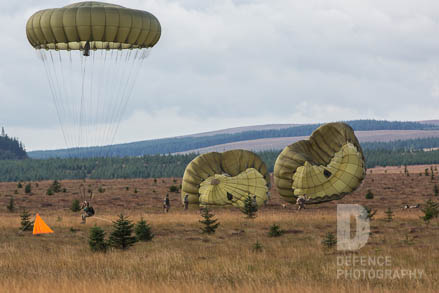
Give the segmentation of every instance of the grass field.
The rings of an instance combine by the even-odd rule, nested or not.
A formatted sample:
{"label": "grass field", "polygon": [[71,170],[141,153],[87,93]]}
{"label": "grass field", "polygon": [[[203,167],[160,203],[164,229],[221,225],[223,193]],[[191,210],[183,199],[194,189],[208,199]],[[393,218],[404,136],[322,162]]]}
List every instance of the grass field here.
{"label": "grass field", "polygon": [[[347,253],[324,249],[320,243],[327,232],[336,232],[336,204],[332,202],[308,207],[305,211],[297,212],[292,204],[282,209],[280,197],[273,188],[271,202],[260,210],[256,219],[247,219],[238,211],[221,208],[213,210],[221,225],[213,236],[200,235],[199,212],[195,206],[185,213],[178,204],[178,194],[171,192],[172,206],[170,214],[161,214],[161,199],[171,185],[179,185],[180,179],[136,180],[90,181],[91,188],[102,185],[106,192],[97,193],[93,201],[99,218],[90,218],[85,225],[81,225],[79,214],[71,212],[68,208],[73,198],[78,198],[79,181],[62,181],[68,192],[49,196],[44,193],[51,182],[32,183],[33,195],[25,195],[21,188],[16,195],[17,183],[0,183],[0,292],[165,292],[227,292],[234,290],[245,292],[435,292],[439,286],[439,222],[435,220],[428,226],[419,219],[422,213],[419,209],[401,210],[401,205],[422,203],[433,196],[432,186],[437,183],[438,174],[434,179],[414,173],[408,177],[396,172],[377,174],[369,172],[363,184],[354,194],[336,203],[359,203],[379,210],[371,223],[371,233],[368,243],[358,251]],[[111,232],[111,223],[107,220],[115,220],[121,211],[135,221],[143,217],[150,223],[156,236],[152,242],[138,243],[127,251],[112,250],[106,253],[91,253],[86,239],[90,228],[96,224]],[[336,274],[353,268],[337,262],[341,257],[388,257],[385,269],[398,272],[402,270],[420,270],[422,277],[378,278],[357,278]],[[19,212],[9,213],[4,208],[12,195],[18,207],[26,207],[34,213],[39,212],[45,221],[56,232],[50,235],[33,236],[28,232],[19,232]],[[272,238],[267,236],[271,224],[278,224],[286,233],[280,237]],[[354,270],[383,271],[382,265],[355,265]],[[394,221],[384,222],[384,210],[389,207],[394,210]],[[363,195],[370,188],[376,197],[367,201]],[[262,251],[255,251],[253,247],[256,241],[262,244]]]}

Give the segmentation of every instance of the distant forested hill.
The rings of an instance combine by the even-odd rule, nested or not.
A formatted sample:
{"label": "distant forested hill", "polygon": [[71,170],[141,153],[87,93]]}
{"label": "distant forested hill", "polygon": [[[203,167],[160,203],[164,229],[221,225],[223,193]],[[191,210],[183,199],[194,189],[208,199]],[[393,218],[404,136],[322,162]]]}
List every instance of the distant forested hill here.
{"label": "distant forested hill", "polygon": [[22,159],[26,159],[27,158],[27,154],[23,145],[18,139],[9,137],[4,131],[3,127],[2,130],[0,134],[0,160]]}
{"label": "distant forested hill", "polygon": [[[147,155],[139,157],[111,158],[85,159],[74,158],[66,159],[51,159],[41,160],[37,159],[19,160],[5,160],[0,163],[0,181],[19,181],[59,179],[81,179],[85,177],[97,179],[132,178],[182,177],[186,166],[197,154],[177,155]],[[439,150],[424,151],[424,149],[434,149],[439,148],[439,138],[419,139],[379,143],[362,143],[366,161],[366,167],[371,168],[377,166],[396,166],[422,164],[439,164]],[[265,151],[257,153],[266,164],[270,172],[272,173],[275,161],[281,151]]]}
{"label": "distant forested hill", "polygon": [[[302,125],[281,129],[258,130],[227,134],[221,134],[201,136],[189,136],[170,138],[151,140],[122,144],[115,145],[111,147],[91,148],[79,150],[34,151],[29,153],[30,157],[35,158],[52,158],[57,157],[62,158],[74,156],[75,157],[88,157],[111,156],[115,157],[138,156],[158,154],[165,154],[181,152],[227,143],[257,139],[283,137],[306,136],[310,135],[320,124],[311,124],[309,125]],[[382,130],[434,130],[439,129],[438,125],[420,123],[415,122],[382,121],[374,120],[356,120],[352,121],[345,121],[355,130],[359,131]]]}

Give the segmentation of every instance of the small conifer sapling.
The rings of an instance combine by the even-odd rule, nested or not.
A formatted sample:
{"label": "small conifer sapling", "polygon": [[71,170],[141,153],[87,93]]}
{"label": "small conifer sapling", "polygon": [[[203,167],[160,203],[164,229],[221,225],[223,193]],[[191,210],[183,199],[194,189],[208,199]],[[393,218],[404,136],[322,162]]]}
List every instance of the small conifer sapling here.
{"label": "small conifer sapling", "polygon": [[210,234],[214,234],[217,228],[219,227],[220,223],[216,222],[219,220],[215,219],[212,218],[214,218],[214,214],[210,212],[208,208],[204,207],[201,211],[201,216],[203,219],[198,221],[204,226],[201,229],[202,233],[210,235]]}
{"label": "small conifer sapling", "polygon": [[137,241],[136,237],[132,235],[133,231],[134,225],[130,220],[121,213],[118,220],[113,222],[113,230],[110,235],[109,240],[109,245],[115,248],[125,250],[136,243]]}
{"label": "small conifer sapling", "polygon": [[[105,240],[105,233],[103,229],[97,226],[93,226],[90,230],[88,241],[90,249],[94,252],[104,252],[108,249],[108,244]],[[73,228],[71,228],[71,231],[74,232]]]}
{"label": "small conifer sapling", "polygon": [[150,241],[153,239],[154,235],[151,230],[151,228],[143,218],[142,217],[140,221],[136,223],[135,229],[135,233],[138,241],[142,241],[147,242],[145,241]]}

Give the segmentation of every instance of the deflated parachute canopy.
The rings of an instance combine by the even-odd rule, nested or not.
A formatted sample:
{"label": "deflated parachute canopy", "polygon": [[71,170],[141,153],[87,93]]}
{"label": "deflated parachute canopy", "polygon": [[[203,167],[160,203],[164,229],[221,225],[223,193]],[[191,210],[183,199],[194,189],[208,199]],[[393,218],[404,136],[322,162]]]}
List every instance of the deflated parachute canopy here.
{"label": "deflated parachute canopy", "polygon": [[183,179],[181,196],[183,201],[186,195],[188,195],[189,203],[207,205],[231,205],[243,208],[245,199],[250,195],[254,199],[254,195],[258,206],[267,200],[267,195],[269,182],[269,176],[266,165],[257,155],[252,152],[244,150],[233,150],[222,153],[212,152],[198,156],[190,162],[186,168]]}
{"label": "deflated parachute canopy", "polygon": [[347,194],[353,192],[361,183],[365,175],[365,171],[364,156],[360,145],[351,127],[344,123],[330,123],[322,126],[315,130],[308,140],[299,141],[286,147],[277,158],[274,169],[274,182],[279,191],[280,195],[287,201],[294,202],[297,197],[302,195],[306,195],[308,199],[308,203],[318,203],[342,198]]}
{"label": "deflated parachute canopy", "polygon": [[227,205],[231,204],[236,207],[243,208],[245,204],[244,203],[248,196],[255,200],[258,206],[263,204],[267,199],[267,195],[268,189],[264,177],[255,168],[249,168],[242,172],[238,175],[233,177],[217,174],[206,179],[200,185],[199,191],[200,195],[199,200],[201,205],[207,205],[211,204],[216,205]]}

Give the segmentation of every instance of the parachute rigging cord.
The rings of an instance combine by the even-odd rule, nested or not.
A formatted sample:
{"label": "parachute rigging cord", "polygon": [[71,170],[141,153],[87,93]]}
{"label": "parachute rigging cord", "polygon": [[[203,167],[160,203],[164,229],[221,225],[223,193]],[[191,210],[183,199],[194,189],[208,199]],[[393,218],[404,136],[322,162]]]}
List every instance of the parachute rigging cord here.
{"label": "parachute rigging cord", "polygon": [[150,48],[120,50],[116,49],[108,50],[87,50],[82,51],[60,50],[46,50],[42,49],[36,50],[39,57],[43,62],[51,93],[66,146],[70,149],[69,156],[105,157],[111,155],[111,147],[96,148],[94,147],[110,146],[114,143],[120,124],[123,119],[126,108],[144,60],[149,56]]}
{"label": "parachute rigging cord", "polygon": [[105,221],[110,223],[114,223],[110,220],[106,219],[94,216],[89,219],[97,219]]}

